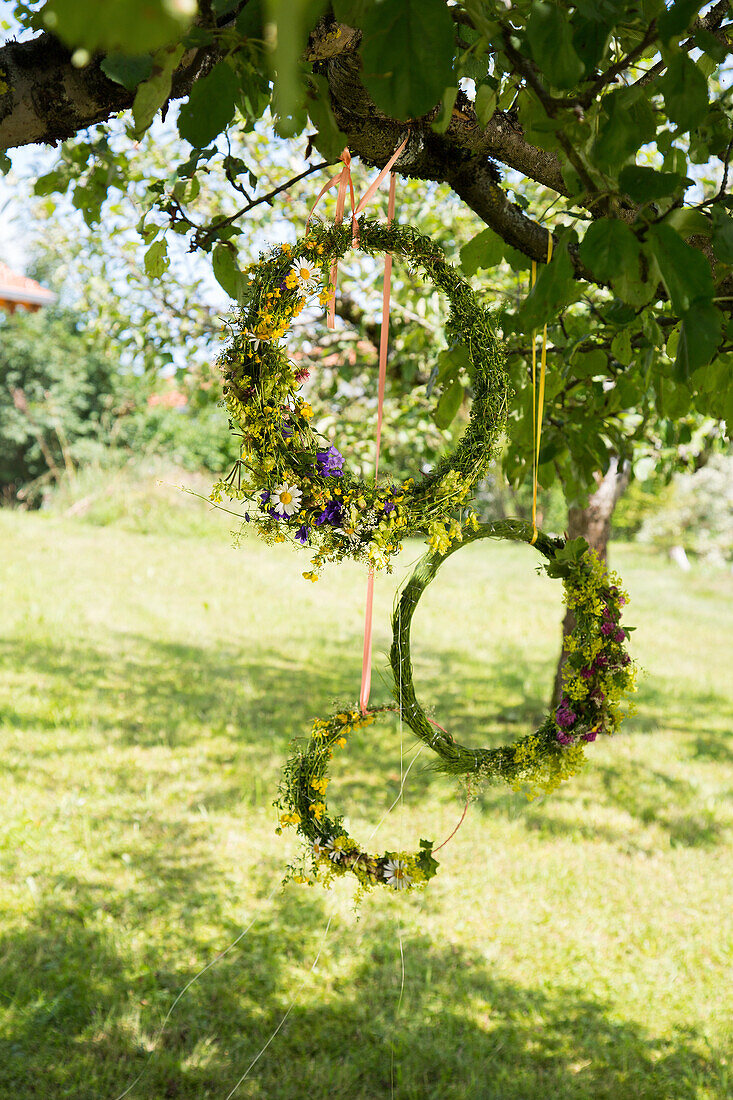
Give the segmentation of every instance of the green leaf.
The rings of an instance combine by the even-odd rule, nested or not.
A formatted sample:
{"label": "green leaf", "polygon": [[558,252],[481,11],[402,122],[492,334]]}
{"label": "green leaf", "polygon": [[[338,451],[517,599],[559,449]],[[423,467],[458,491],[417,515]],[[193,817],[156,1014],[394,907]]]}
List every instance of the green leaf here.
{"label": "green leaf", "polygon": [[733,219],[718,205],[713,205],[712,210],[712,222],[713,226],[712,241],[713,251],[717,259],[722,263],[733,264]]}
{"label": "green leaf", "polygon": [[453,110],[458,93],[457,85],[452,87],[446,87],[443,93],[440,111],[431,125],[434,131],[441,134],[446,132],[451,121]]}
{"label": "green leaf", "polygon": [[533,59],[553,87],[562,89],[573,87],[583,75],[584,67],[573,46],[573,34],[571,25],[559,7],[536,0],[532,5],[526,31]]}
{"label": "green leaf", "polygon": [[709,363],[715,355],[722,338],[723,331],[722,316],[717,307],[708,302],[695,303],[682,316],[682,321],[675,365],[675,378],[679,381],[685,382],[694,370]]}
{"label": "green leaf", "polygon": [[517,319],[523,332],[535,330],[555,316],[567,304],[578,296],[572,263],[565,247],[560,247],[556,251],[550,264],[542,266],[535,284],[517,315]]}
{"label": "green leaf", "polygon": [[572,372],[574,377],[581,378],[591,378],[595,376],[607,374],[608,364],[606,353],[601,349],[595,349],[590,351],[578,354],[574,357],[572,365]]}
{"label": "green leaf", "polygon": [[369,9],[373,6],[374,0],[332,0],[332,5],[335,17],[337,21],[352,27],[362,27],[364,19]]}
{"label": "green leaf", "polygon": [[661,172],[649,167],[634,165],[627,165],[621,172],[619,176],[619,188],[635,202],[642,203],[657,201],[675,194],[684,192],[686,186],[692,184],[693,180],[675,173]]}
{"label": "green leaf", "polygon": [[668,212],[664,220],[666,225],[670,226],[686,239],[694,235],[710,237],[712,233],[712,224],[702,211],[692,208],[674,208]]}
{"label": "green leaf", "polygon": [[123,86],[130,91],[134,90],[143,80],[147,80],[152,75],[153,61],[151,54],[144,54],[132,56],[114,52],[103,58],[100,64],[100,68],[110,80]]}
{"label": "green leaf", "polygon": [[35,181],[33,190],[35,195],[42,196],[57,192],[65,192],[69,183],[69,176],[65,168],[58,168],[40,177]]}
{"label": "green leaf", "polygon": [[689,311],[693,302],[711,302],[713,295],[713,280],[709,262],[701,252],[687,244],[675,230],[664,224],[657,224],[650,227],[648,235],[649,245],[657,261],[662,281],[676,313],[681,316]]}
{"label": "green leaf", "polygon": [[330,96],[328,83],[325,77],[316,75],[310,79],[316,93],[308,100],[308,114],[317,130],[316,134],[311,136],[311,141],[326,160],[333,161],[337,160],[344,146],[345,136],[339,129],[330,102]]}
{"label": "green leaf", "polygon": [[500,263],[504,255],[504,244],[500,237],[490,229],[486,229],[464,245],[460,251],[460,258],[461,266],[466,275],[471,276],[475,275],[479,269],[488,269]]}
{"label": "green leaf", "polygon": [[486,127],[493,116],[496,109],[497,99],[495,90],[488,84],[482,84],[477,90],[474,104],[474,108],[477,119],[482,127]]}
{"label": "green leaf", "polygon": [[11,170],[12,166],[12,161],[5,151],[0,151],[0,173],[7,174]]}
{"label": "green leaf", "polygon": [[666,43],[672,38],[678,38],[685,32],[701,8],[705,6],[700,0],[677,0],[666,10],[662,11],[657,22],[658,32],[660,40]]}
{"label": "green leaf", "polygon": [[239,300],[242,294],[244,279],[238,264],[236,250],[219,241],[214,247],[212,257],[212,264],[214,276],[219,284],[232,299]]}
{"label": "green leaf", "polygon": [[364,82],[377,107],[389,116],[403,119],[420,117],[432,109],[442,97],[445,88],[454,83],[454,26],[449,10],[443,0],[377,0],[363,18],[363,39],[361,49]]}
{"label": "green leaf", "polygon": [[604,218],[592,223],[587,230],[579,248],[580,259],[601,282],[608,282],[628,267],[638,274],[640,246],[636,237],[626,223],[618,219]]}
{"label": "green leaf", "polygon": [[168,267],[170,262],[167,251],[167,244],[165,238],[154,242],[147,250],[144,255],[144,267],[147,275],[154,278],[160,277]]}
{"label": "green leaf", "polygon": [[709,31],[702,27],[698,27],[694,33],[694,40],[696,45],[707,54],[710,59],[717,64],[721,64],[726,59],[728,52],[727,48]]}
{"label": "green leaf", "polygon": [[195,8],[189,4],[177,4],[164,0],[117,0],[110,2],[99,0],[89,3],[72,0],[50,0],[42,10],[41,17],[46,29],[70,47],[83,47],[91,51],[119,51],[127,55],[135,55],[153,51],[178,39],[190,24]]}
{"label": "green leaf", "polygon": [[685,52],[678,52],[673,55],[669,62],[666,72],[658,81],[659,88],[663,95],[668,116],[683,132],[694,130],[705,116],[708,106],[708,86],[705,78],[695,63]]}
{"label": "green leaf", "polygon": [[618,362],[625,366],[630,364],[632,357],[632,348],[630,332],[626,329],[622,329],[613,339],[611,345],[611,350],[612,354]]}
{"label": "green leaf", "polygon": [[134,100],[132,110],[134,122],[133,135],[138,140],[151,124],[157,112],[163,105],[170,95],[173,73],[183,55],[184,49],[181,45],[177,47],[158,51],[154,56],[151,78],[139,85]]}
{"label": "green leaf", "polygon": [[444,391],[440,397],[433,415],[434,422],[438,428],[445,429],[449,427],[459,410],[463,399],[464,391],[463,387],[459,380],[455,379]]}
{"label": "green leaf", "polygon": [[266,19],[276,30],[275,45],[271,55],[271,64],[274,71],[273,86],[273,101],[275,112],[279,120],[277,130],[281,135],[293,136],[305,123],[305,116],[300,114],[304,98],[304,71],[301,59],[307,47],[308,35],[326,6],[326,0],[266,0],[265,7]]}
{"label": "green leaf", "polygon": [[633,154],[644,144],[653,140],[656,134],[656,118],[646,98],[646,89],[630,87],[609,93],[603,98],[599,132],[593,147],[592,154],[599,168],[612,174],[616,173]]}
{"label": "green leaf", "polygon": [[610,27],[594,16],[585,18],[577,9],[571,18],[573,47],[583,62],[585,72],[590,73],[595,70],[605,53],[610,37]]}
{"label": "green leaf", "polygon": [[203,148],[209,145],[227,126],[234,114],[239,90],[236,74],[225,61],[218,62],[208,75],[194,83],[187,102],[180,109],[178,120],[179,134],[195,148]]}
{"label": "green leaf", "polygon": [[436,365],[436,383],[443,384],[450,380],[456,379],[462,371],[470,374],[471,368],[470,354],[465,344],[457,344],[442,351],[437,358]]}

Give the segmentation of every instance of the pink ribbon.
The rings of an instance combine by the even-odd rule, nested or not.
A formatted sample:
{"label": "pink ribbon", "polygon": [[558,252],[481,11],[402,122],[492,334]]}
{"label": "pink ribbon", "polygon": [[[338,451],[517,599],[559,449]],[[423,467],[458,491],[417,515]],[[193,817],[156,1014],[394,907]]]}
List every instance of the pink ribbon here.
{"label": "pink ribbon", "polygon": [[[313,204],[306,223],[306,233],[318,202],[333,186],[338,186],[335,217],[335,224],[342,224],[347,188],[350,193],[352,216],[352,239],[354,244],[358,244],[359,236],[357,217],[364,210],[373,197],[385,176],[389,172],[407,143],[407,136],[396,150],[390,159],[373,181],[357,205],[355,199],[355,195],[351,173],[351,156],[347,146],[343,151],[339,159],[344,163],[341,171],[324,185]],[[327,327],[332,330],[335,328],[335,297],[338,275],[338,260],[334,260],[331,265],[329,275],[329,283],[334,290],[328,305],[327,318]]]}
{"label": "pink ribbon", "polygon": [[[379,355],[378,397],[375,468],[375,485],[378,479],[385,389],[389,328],[391,290],[392,256],[386,252],[384,262],[383,295]],[[374,569],[370,566],[368,575],[366,601],[360,708],[362,715],[366,713],[370,695],[373,610]],[[390,176],[390,184],[388,206],[388,225],[393,222],[395,208],[396,178],[393,172]],[[374,182],[361,201],[357,210],[364,205],[373,194],[388,168]],[[400,151],[399,149],[390,162],[391,165]]]}
{"label": "pink ribbon", "polygon": [[[351,171],[351,157],[348,148],[344,149],[340,158],[343,163],[341,171],[323,186],[312,207],[306,223],[306,233],[317,204],[330,188],[338,185],[335,219],[335,224],[342,224],[347,188],[350,192],[352,215],[352,240],[355,246],[359,239],[358,216],[369,204],[385,176],[391,172],[388,206],[388,225],[393,222],[395,207],[396,179],[391,170],[407,143],[409,132],[356,205]],[[386,376],[391,290],[392,256],[387,252],[384,261],[383,295],[379,355],[378,404],[376,438],[375,485],[378,478]],[[369,701],[371,682],[371,654],[373,611],[374,571],[370,566],[367,585],[360,708],[362,714],[366,713]],[[330,330],[335,328],[335,296],[338,274],[338,260],[331,263],[329,278],[333,291],[328,307],[327,325]]]}

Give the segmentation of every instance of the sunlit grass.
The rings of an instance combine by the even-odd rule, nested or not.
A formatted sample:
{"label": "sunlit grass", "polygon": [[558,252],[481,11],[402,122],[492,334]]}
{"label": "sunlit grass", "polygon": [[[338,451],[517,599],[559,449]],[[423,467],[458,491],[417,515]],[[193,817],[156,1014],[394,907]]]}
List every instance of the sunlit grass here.
{"label": "sunlit grass", "polygon": [[[731,944],[732,578],[719,573],[682,574],[649,553],[620,547],[613,558],[632,594],[633,648],[645,670],[636,716],[616,741],[595,744],[587,772],[547,801],[531,803],[497,787],[482,792],[454,840],[442,851],[440,873],[423,895],[400,899],[382,890],[366,899],[356,920],[345,883],[329,892],[277,885],[295,840],[275,836],[271,802],[291,737],[306,733],[310,719],[358,696],[365,576],[354,566],[335,567],[315,586],[300,579],[305,559],[251,542],[233,551],[225,517],[196,522],[201,538],[152,536],[54,518],[1,513],[0,716],[3,749],[0,793],[0,1096],[114,1100],[154,1054],[134,1097],[224,1098],[297,997],[288,1021],[236,1095],[277,1100],[342,1097],[655,1100],[721,1100],[730,1093]],[[453,557],[421,601],[412,635],[418,692],[456,736],[474,744],[517,737],[542,715],[558,643],[560,585],[534,575],[534,553],[526,547],[478,544]],[[348,811],[352,832],[364,840],[398,792],[401,752],[410,759],[415,741],[387,718],[355,738],[335,777],[332,803]],[[410,774],[403,800],[372,844],[447,837],[463,809],[454,786],[423,768],[424,752]],[[154,1036],[175,994],[256,916],[242,943],[189,989],[155,1047]],[[375,613],[375,663],[386,650],[396,576],[378,579]],[[315,973],[309,972],[330,916],[331,926]],[[389,686],[376,675],[373,698],[386,701]],[[421,552],[416,543],[405,550],[403,568]],[[402,939],[406,980],[400,1005]]]}

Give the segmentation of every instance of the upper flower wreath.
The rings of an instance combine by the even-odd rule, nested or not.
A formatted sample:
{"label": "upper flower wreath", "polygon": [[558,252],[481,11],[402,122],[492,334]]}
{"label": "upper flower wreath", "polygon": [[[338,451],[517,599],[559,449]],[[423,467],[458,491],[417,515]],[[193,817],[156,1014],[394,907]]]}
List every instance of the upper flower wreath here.
{"label": "upper flower wreath", "polygon": [[[489,315],[466,282],[451,268],[434,242],[407,226],[383,225],[360,218],[356,246],[349,227],[317,224],[294,246],[282,245],[251,267],[247,299],[220,360],[226,403],[234,430],[242,437],[242,454],[229,474],[215,485],[211,498],[218,503],[223,495],[255,505],[256,515],[245,514],[266,542],[293,541],[313,548],[312,569],[303,575],[314,580],[324,562],[350,558],[366,561],[377,568],[389,565],[407,533],[426,533],[435,547],[460,533],[455,516],[488,466],[506,417],[507,383],[501,347],[493,331]],[[313,410],[299,392],[306,375],[293,364],[280,341],[313,294],[324,305],[333,293],[328,283],[329,264],[353,247],[370,254],[389,252],[401,258],[446,294],[451,308],[446,328],[450,341],[467,346],[473,391],[470,422],[456,449],[426,475],[398,485],[386,478],[370,485],[351,475],[345,456],[312,428]]]}

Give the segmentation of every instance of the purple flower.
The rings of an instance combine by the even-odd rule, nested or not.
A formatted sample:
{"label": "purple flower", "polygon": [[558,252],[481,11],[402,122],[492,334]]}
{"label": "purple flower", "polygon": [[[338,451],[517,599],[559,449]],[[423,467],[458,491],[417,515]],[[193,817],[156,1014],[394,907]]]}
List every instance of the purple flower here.
{"label": "purple flower", "polygon": [[271,491],[264,491],[261,495],[260,499],[262,504],[266,504],[270,499],[271,495]]}
{"label": "purple flower", "polygon": [[301,543],[302,545],[306,545],[308,541],[308,537],[310,528],[306,524],[302,524],[298,529],[295,534],[295,539]]}
{"label": "purple flower", "polygon": [[383,510],[385,514],[388,514],[395,510],[395,504],[390,501],[386,501],[383,506]]}
{"label": "purple flower", "polygon": [[559,730],[556,735],[556,739],[560,744],[565,745],[572,743],[573,738],[569,735]]}
{"label": "purple flower", "polygon": [[628,653],[624,653],[621,657],[621,662],[622,666],[627,666],[631,663],[631,659]]}
{"label": "purple flower", "polygon": [[593,728],[582,735],[584,741],[589,742],[594,742],[597,736],[597,729]]}
{"label": "purple flower", "polygon": [[564,729],[568,729],[573,726],[577,718],[577,716],[570,706],[568,698],[563,698],[560,705],[556,711],[556,721],[558,725]]}
{"label": "purple flower", "polygon": [[605,655],[601,654],[595,660],[593,666],[594,670],[602,670],[608,668],[608,659]]}
{"label": "purple flower", "polygon": [[591,692],[590,698],[598,705],[602,704],[606,697],[604,692],[600,688],[596,688],[593,692]]}
{"label": "purple flower", "polygon": [[593,669],[589,667],[583,667],[581,670],[581,676],[587,680],[593,678]]}
{"label": "purple flower", "polygon": [[616,630],[614,637],[616,641],[620,643],[624,641],[626,636],[623,629],[620,628]]}
{"label": "purple flower", "polygon": [[245,522],[249,523],[250,521],[250,517],[248,512],[245,512],[244,515]]}
{"label": "purple flower", "polygon": [[327,451],[321,451],[316,453],[316,459],[319,470],[322,476],[341,476],[343,473],[343,467],[344,459],[340,452],[332,445]]}
{"label": "purple flower", "polygon": [[344,511],[341,502],[335,499],[331,499],[326,505],[315,521],[316,525],[321,525],[328,523],[334,526],[340,526],[343,520]]}
{"label": "purple flower", "polygon": [[293,429],[286,425],[282,425],[280,430],[282,436],[286,439],[292,437],[293,433]]}
{"label": "purple flower", "polygon": [[602,623],[601,628],[601,634],[607,636],[613,634],[616,630],[616,626],[612,621],[607,620]]}

